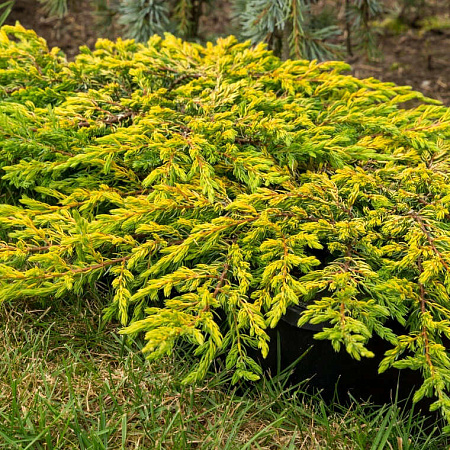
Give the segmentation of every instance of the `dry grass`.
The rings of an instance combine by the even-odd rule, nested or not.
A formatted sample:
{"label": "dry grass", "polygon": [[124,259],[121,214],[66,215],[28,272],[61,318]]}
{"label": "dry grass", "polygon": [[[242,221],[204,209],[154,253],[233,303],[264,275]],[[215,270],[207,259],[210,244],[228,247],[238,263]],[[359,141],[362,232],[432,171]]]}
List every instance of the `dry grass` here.
{"label": "dry grass", "polygon": [[4,345],[0,357],[0,448],[11,449],[239,449],[320,449],[444,448],[444,439],[436,432],[422,430],[420,419],[409,420],[399,417],[396,406],[379,410],[359,405],[346,410],[333,411],[317,398],[305,397],[299,388],[286,387],[283,380],[265,380],[248,390],[243,386],[231,387],[227,373],[211,374],[208,380],[197,386],[183,386],[180,381],[193,363],[188,354],[179,354],[154,363],[144,360],[138,350],[139,342],[129,343],[117,335],[115,326],[100,328],[100,306],[94,303],[85,305],[63,304],[44,309],[28,304],[15,305],[13,312],[4,304],[0,312],[0,341]]}

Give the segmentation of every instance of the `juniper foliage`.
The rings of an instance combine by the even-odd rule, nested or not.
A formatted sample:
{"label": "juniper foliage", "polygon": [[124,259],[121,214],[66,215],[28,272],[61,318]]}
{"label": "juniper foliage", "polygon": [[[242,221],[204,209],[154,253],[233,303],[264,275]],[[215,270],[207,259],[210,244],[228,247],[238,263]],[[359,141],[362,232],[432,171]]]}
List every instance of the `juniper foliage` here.
{"label": "juniper foliage", "polygon": [[[344,73],[349,67],[343,62],[281,61],[261,45],[252,48],[230,37],[205,46],[186,43],[172,36],[154,36],[146,43],[99,40],[94,51],[84,48],[74,62],[67,63],[58,48],[48,51],[44,40],[21,27],[4,26],[0,32],[0,301],[12,304],[19,297],[39,298],[51,303],[64,296],[88,297],[101,291],[108,301],[104,319],[119,318],[126,334],[145,333],[145,352],[152,359],[168,353],[181,341],[190,342],[199,363],[184,381],[191,383],[202,378],[217,354],[225,354],[227,368],[234,371],[233,381],[258,379],[262,369],[246,352],[249,347],[268,353],[267,327],[275,327],[290,305],[308,304],[300,323],[324,323],[323,331],[315,335],[338,350],[343,348],[357,359],[373,356],[366,345],[375,334],[393,344],[381,363],[380,371],[395,367],[422,371],[424,382],[413,399],[435,395],[434,409],[439,408],[450,421],[450,358],[443,340],[450,338],[450,290],[449,163],[450,110],[416,92],[374,79],[359,80]],[[394,319],[408,331],[398,336],[386,324]],[[403,107],[411,100],[419,106]]]}

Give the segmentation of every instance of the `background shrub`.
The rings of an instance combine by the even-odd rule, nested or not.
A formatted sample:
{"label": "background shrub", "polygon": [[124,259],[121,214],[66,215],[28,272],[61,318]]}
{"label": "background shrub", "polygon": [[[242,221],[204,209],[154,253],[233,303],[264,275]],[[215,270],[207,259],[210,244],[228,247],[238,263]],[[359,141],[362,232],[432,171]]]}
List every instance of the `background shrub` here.
{"label": "background shrub", "polygon": [[[371,57],[377,55],[376,44],[376,21],[387,15],[394,16],[398,22],[396,26],[417,26],[424,17],[427,2],[423,0],[400,0],[386,2],[382,0],[342,0],[344,2],[321,0],[234,0],[228,3],[211,0],[90,0],[104,35],[112,28],[121,35],[144,43],[154,34],[169,32],[186,39],[198,41],[202,40],[199,26],[202,19],[211,15],[212,9],[222,8],[224,16],[231,8],[231,14],[234,18],[234,26],[225,33],[238,35],[242,39],[249,39],[254,43],[265,42],[276,54],[284,59],[293,58],[303,58],[323,60],[341,58],[346,54],[352,56],[354,52],[363,51]],[[42,7],[40,12],[47,16],[63,18],[77,3],[70,0],[38,0]],[[0,2],[0,24],[1,26],[15,4],[15,0]]]}

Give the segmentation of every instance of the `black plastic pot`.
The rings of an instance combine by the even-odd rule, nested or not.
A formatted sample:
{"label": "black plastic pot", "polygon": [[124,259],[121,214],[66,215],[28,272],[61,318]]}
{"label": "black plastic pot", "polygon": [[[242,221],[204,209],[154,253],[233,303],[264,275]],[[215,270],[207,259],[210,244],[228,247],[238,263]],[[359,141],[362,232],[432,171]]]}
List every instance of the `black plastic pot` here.
{"label": "black plastic pot", "polygon": [[[398,370],[391,368],[382,374],[378,374],[378,368],[386,350],[393,347],[389,343],[376,336],[372,337],[367,347],[375,354],[375,358],[364,358],[359,361],[355,360],[343,349],[337,353],[332,347],[330,342],[314,339],[314,334],[321,330],[324,325],[312,325],[308,324],[300,328],[296,325],[304,307],[290,307],[275,329],[268,331],[271,338],[269,356],[265,359],[258,358],[264,368],[274,374],[280,369],[285,369],[295,362],[299,357],[303,356],[293,370],[290,380],[294,384],[308,379],[307,388],[313,391],[320,391],[323,398],[327,401],[334,399],[342,403],[347,401],[352,397],[358,400],[369,400],[376,404],[391,403],[394,399],[405,400],[411,396],[411,392],[419,387],[422,383],[422,378],[420,372],[407,369]],[[427,411],[430,403],[430,399],[425,399],[418,404],[422,411]],[[397,323],[393,325],[394,331],[402,333]]]}

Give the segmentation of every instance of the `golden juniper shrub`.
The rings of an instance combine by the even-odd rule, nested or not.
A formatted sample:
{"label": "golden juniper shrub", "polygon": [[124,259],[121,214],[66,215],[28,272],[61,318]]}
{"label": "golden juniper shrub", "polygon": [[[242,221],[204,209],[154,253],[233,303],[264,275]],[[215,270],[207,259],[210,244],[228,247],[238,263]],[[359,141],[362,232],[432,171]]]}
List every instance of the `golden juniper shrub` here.
{"label": "golden juniper shrub", "polygon": [[[200,362],[185,382],[201,379],[217,354],[226,353],[226,366],[234,371],[234,379],[257,379],[262,369],[245,351],[250,346],[268,354],[267,327],[275,327],[290,305],[305,303],[309,306],[299,323],[326,323],[318,339],[328,339],[335,349],[345,348],[355,359],[373,356],[366,345],[375,333],[393,344],[380,365],[380,371],[393,367],[421,370],[424,380],[414,399],[436,395],[435,405],[450,420],[450,358],[442,340],[450,338],[450,203],[449,162],[450,110],[416,92],[374,79],[358,80],[344,73],[349,67],[341,62],[281,61],[260,45],[253,48],[230,37],[204,47],[171,37],[153,37],[146,43],[99,40],[94,51],[82,47],[75,62],[67,62],[57,48],[49,52],[44,41],[21,27],[4,26],[0,34],[0,299],[12,302],[19,297],[58,299],[68,295],[87,296],[107,283],[110,287],[106,319],[117,317],[125,327],[123,333],[145,333],[145,352],[152,358],[168,353],[182,340],[193,343]],[[385,324],[393,319],[405,326],[406,334],[398,336]]]}

